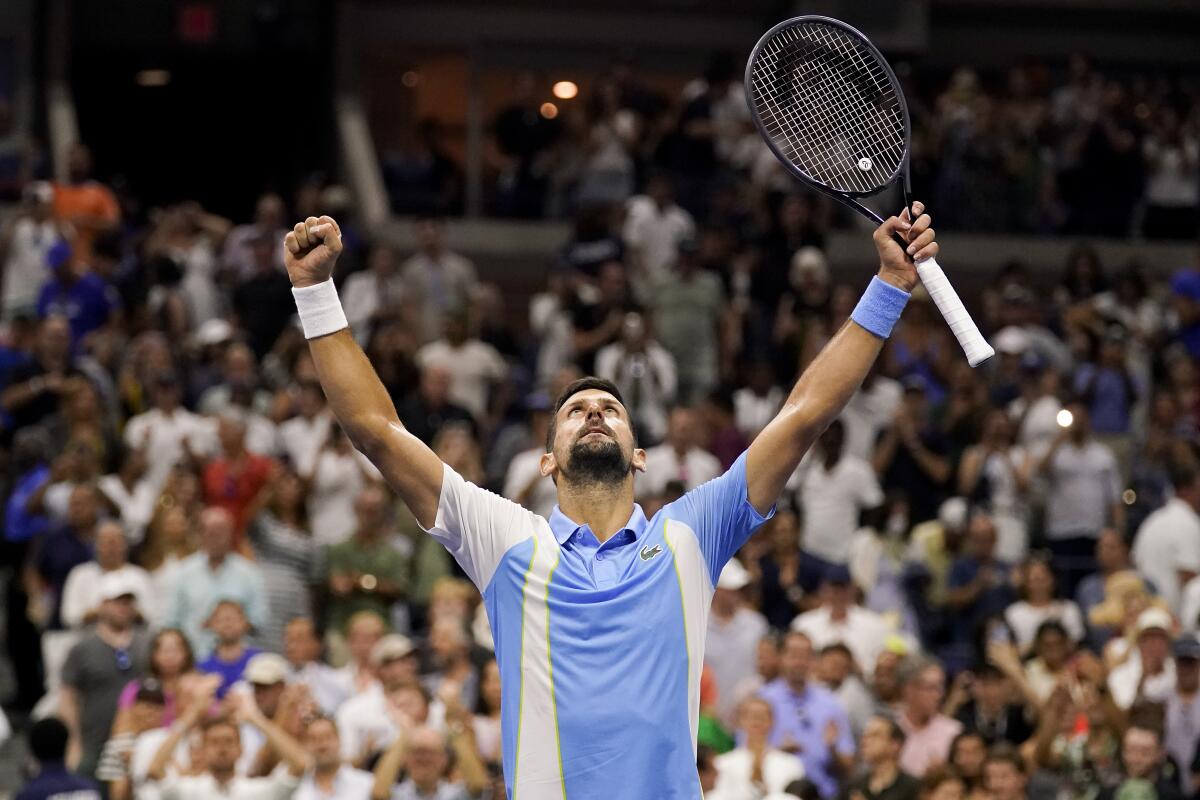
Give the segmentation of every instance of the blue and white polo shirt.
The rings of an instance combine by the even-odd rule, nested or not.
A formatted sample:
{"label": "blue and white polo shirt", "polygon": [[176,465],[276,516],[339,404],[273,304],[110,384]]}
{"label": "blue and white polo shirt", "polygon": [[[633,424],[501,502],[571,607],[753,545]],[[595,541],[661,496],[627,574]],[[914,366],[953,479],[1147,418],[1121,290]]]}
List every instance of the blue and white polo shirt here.
{"label": "blue and white polo shirt", "polygon": [[567,518],[557,507],[549,520],[468,482],[445,466],[438,513],[430,533],[448,549],[482,592],[492,630],[502,683],[503,768],[510,800],[697,800],[701,795],[695,764],[700,675],[710,601],[720,569],[765,519],[748,503],[744,453],[725,474],[691,491],[647,520],[637,505],[625,527],[601,545],[590,529]]}

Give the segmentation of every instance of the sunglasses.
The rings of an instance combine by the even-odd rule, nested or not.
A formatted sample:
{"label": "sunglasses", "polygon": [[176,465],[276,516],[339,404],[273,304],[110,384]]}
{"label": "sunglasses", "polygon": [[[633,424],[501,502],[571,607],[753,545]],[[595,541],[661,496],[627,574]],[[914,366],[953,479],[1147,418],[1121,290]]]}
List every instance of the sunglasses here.
{"label": "sunglasses", "polygon": [[128,648],[118,648],[114,650],[117,669],[123,672],[129,671],[132,667],[132,660]]}

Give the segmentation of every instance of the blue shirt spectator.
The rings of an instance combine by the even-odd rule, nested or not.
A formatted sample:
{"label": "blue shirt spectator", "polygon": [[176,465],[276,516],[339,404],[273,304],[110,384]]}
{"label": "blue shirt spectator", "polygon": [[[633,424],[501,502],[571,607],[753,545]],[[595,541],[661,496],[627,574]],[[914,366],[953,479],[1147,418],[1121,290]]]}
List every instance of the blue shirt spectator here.
{"label": "blue shirt spectator", "polygon": [[948,671],[967,666],[974,646],[987,623],[997,617],[1002,617],[1006,608],[1017,599],[1011,583],[1011,566],[995,559],[996,531],[991,519],[979,513],[969,523],[964,555],[955,559],[950,568],[947,584],[946,604],[953,620],[950,649],[944,654]]}
{"label": "blue shirt spectator", "polygon": [[[812,642],[802,633],[790,632],[785,639],[780,658],[781,677],[767,684],[758,694],[772,706],[774,725],[768,742],[771,746],[797,754],[804,765],[806,777],[816,785],[822,796],[827,798],[835,795],[838,787],[837,776],[842,771],[834,760],[848,763],[856,750],[848,716],[837,697],[827,689],[810,682],[809,673],[812,660]],[[835,734],[833,747],[827,746],[826,733],[832,729]]]}
{"label": "blue shirt spectator", "polygon": [[80,344],[86,335],[106,324],[112,315],[121,306],[117,290],[93,272],[78,273],[70,261],[70,248],[61,243],[50,250],[47,260],[56,275],[43,285],[37,301],[37,315],[43,319],[52,315],[61,315],[69,321],[71,332],[72,351],[78,351]]}

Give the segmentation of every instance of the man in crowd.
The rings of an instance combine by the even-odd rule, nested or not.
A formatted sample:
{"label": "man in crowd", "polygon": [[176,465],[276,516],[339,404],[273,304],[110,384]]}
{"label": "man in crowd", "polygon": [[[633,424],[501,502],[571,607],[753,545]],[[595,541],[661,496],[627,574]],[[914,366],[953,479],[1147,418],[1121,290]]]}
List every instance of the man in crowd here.
{"label": "man in crowd", "polygon": [[299,616],[290,620],[285,627],[284,638],[284,655],[290,669],[292,683],[306,686],[311,696],[323,713],[331,715],[351,693],[351,683],[345,674],[322,661],[322,645],[312,618]]}
{"label": "man in crowd", "polygon": [[690,490],[716,477],[721,473],[720,464],[714,455],[700,448],[697,416],[693,408],[677,407],[670,413],[666,438],[662,444],[647,449],[645,473],[639,481],[638,494],[643,497],[652,497],[661,493],[669,482],[678,481],[686,490]]}
{"label": "man in crowd", "polygon": [[1174,765],[1168,766],[1160,732],[1153,726],[1134,720],[1122,736],[1120,753],[1123,769],[1118,781],[1098,796],[1104,800],[1115,800],[1130,796],[1151,796],[1159,800],[1181,800],[1194,794],[1190,787],[1186,792],[1180,788],[1179,776],[1174,772]]}
{"label": "man in crowd", "polygon": [[868,720],[860,738],[859,749],[866,772],[849,783],[847,797],[856,800],[917,800],[920,786],[917,780],[903,771],[900,765],[900,754],[905,744],[905,734],[899,724],[891,717],[876,715]]}
{"label": "man in crowd", "polygon": [[342,543],[330,546],[326,552],[327,585],[330,595],[327,612],[327,625],[334,629],[341,629],[351,617],[362,611],[371,611],[386,619],[393,603],[403,598],[408,574],[406,558],[391,544],[388,514],[391,505],[386,489],[370,484],[361,491],[355,502],[356,529],[351,538]]}
{"label": "man in crowd", "polygon": [[257,648],[249,646],[246,641],[250,627],[244,610],[238,601],[229,599],[218,601],[205,626],[211,631],[215,641],[213,649],[208,656],[197,663],[197,667],[201,672],[219,675],[222,680],[217,692],[218,699],[224,698],[229,690],[242,676],[252,659],[262,652]]}
{"label": "man in crowd", "polygon": [[1188,795],[1197,784],[1196,757],[1200,743],[1200,642],[1195,635],[1186,634],[1180,636],[1173,645],[1172,652],[1174,657],[1176,680],[1174,689],[1166,701],[1164,711],[1163,745],[1167,755],[1172,759],[1180,773],[1181,789]]}
{"label": "man in crowd", "polygon": [[447,315],[454,309],[467,308],[478,284],[477,272],[470,260],[446,248],[444,222],[434,217],[423,217],[413,221],[413,232],[417,242],[417,252],[402,264],[401,271],[405,288],[413,294],[421,313],[421,340],[429,343],[442,336]]}
{"label": "man in crowd", "polygon": [[843,642],[853,655],[859,672],[870,673],[874,668],[876,656],[882,648],[891,629],[879,615],[858,605],[855,601],[856,590],[848,568],[843,565],[829,565],[820,579],[819,606],[797,616],[791,624],[791,629],[806,634],[818,650],[837,642]]}
{"label": "man in crowd", "polygon": [[1000,745],[990,751],[984,765],[984,787],[991,800],[1027,800],[1026,788],[1029,780],[1024,762],[1018,752],[1010,746]]}
{"label": "man in crowd", "polygon": [[804,776],[804,766],[800,759],[794,754],[769,746],[768,737],[774,725],[772,705],[762,698],[752,696],[743,701],[738,711],[738,729],[742,742],[741,746],[716,758],[715,763],[718,775],[714,792],[704,796],[713,800],[731,800],[781,792],[793,781]]}
{"label": "man in crowd", "polygon": [[371,662],[379,681],[356,693],[341,705],[336,714],[336,719],[341,738],[343,756],[349,763],[364,764],[376,753],[390,745],[398,734],[403,718],[402,706],[398,696],[401,690],[419,686],[417,650],[406,636],[391,634],[381,638],[372,651]]}
{"label": "man in crowd", "polygon": [[61,617],[65,627],[78,629],[96,620],[102,601],[99,594],[103,578],[108,575],[120,575],[127,585],[133,589],[139,611],[151,609],[151,588],[149,578],[144,569],[127,561],[128,547],[125,533],[120,523],[114,520],[104,520],[96,526],[94,540],[95,559],[76,566],[68,574],[63,590]]}
{"label": "man in crowd", "polygon": [[920,778],[931,768],[947,762],[952,741],[962,730],[962,724],[942,714],[940,709],[945,690],[945,671],[936,661],[917,656],[912,658],[905,666],[902,674],[903,698],[897,721],[907,736],[900,757],[900,766],[910,775]]}
{"label": "man in crowd", "polygon": [[1114,703],[1122,709],[1130,709],[1138,699],[1157,703],[1165,702],[1175,686],[1176,674],[1174,661],[1171,655],[1171,634],[1174,624],[1170,614],[1157,607],[1152,607],[1141,612],[1134,625],[1136,656],[1129,658],[1112,670],[1108,677],[1108,687]]}
{"label": "man in crowd", "polygon": [[264,579],[258,567],[243,556],[233,552],[234,519],[226,509],[210,506],[199,515],[200,551],[185,559],[180,565],[174,579],[174,590],[167,625],[184,630],[197,654],[203,658],[211,651],[216,637],[207,626],[219,602],[223,600],[235,601],[241,608],[251,628],[259,628],[265,624],[267,612]]}
{"label": "man in crowd", "polygon": [[149,635],[137,625],[138,615],[134,586],[121,574],[109,574],[100,579],[100,606],[95,627],[72,648],[63,667],[59,712],[71,733],[68,764],[78,766],[81,775],[90,776],[94,774],[103,747],[109,736],[117,709],[117,700],[127,683],[141,677],[148,663]]}
{"label": "man in crowd", "polygon": [[294,796],[294,800],[369,800],[375,779],[370,773],[353,768],[343,762],[338,728],[335,721],[325,716],[316,716],[305,723],[302,743],[312,759],[312,770],[306,774]]}
{"label": "man in crowd", "polygon": [[29,733],[29,748],[39,767],[38,773],[16,794],[15,800],[55,800],[66,797],[76,800],[101,800],[100,788],[94,781],[71,772],[66,765],[69,734],[66,725],[56,717],[49,717],[35,722]]}
{"label": "man in crowd", "polygon": [[762,614],[745,604],[742,592],[750,582],[750,575],[736,558],[730,560],[723,569],[714,592],[707,630],[705,662],[710,668],[716,684],[719,716],[724,719],[730,718],[739,700],[736,696],[736,688],[754,674],[755,652],[761,639],[767,630],[767,624]]}
{"label": "man in crowd", "polygon": [[853,764],[854,743],[848,718],[833,693],[809,681],[814,645],[804,633],[790,632],[785,636],[781,654],[781,676],[763,688],[759,695],[771,705],[774,721],[770,739],[770,745],[799,755],[804,765],[806,777],[818,787],[823,797],[831,797],[835,794],[839,779],[848,773]]}
{"label": "man in crowd", "polygon": [[1139,572],[1151,582],[1174,614],[1180,614],[1183,587],[1200,571],[1200,469],[1190,464],[1179,464],[1170,476],[1175,495],[1162,506],[1149,515],[1139,528],[1133,543],[1132,558]]}

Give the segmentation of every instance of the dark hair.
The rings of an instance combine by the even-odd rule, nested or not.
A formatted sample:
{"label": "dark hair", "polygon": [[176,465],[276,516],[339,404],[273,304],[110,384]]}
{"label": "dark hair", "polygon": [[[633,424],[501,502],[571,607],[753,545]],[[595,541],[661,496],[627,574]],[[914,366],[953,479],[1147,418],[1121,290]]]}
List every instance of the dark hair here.
{"label": "dark hair", "polygon": [[48,717],[38,721],[32,726],[29,736],[29,744],[31,752],[40,763],[63,761],[65,756],[69,734],[66,726],[58,717]]}
{"label": "dark hair", "polygon": [[571,397],[580,392],[593,389],[603,391],[613,395],[623,407],[624,402],[620,391],[616,385],[610,381],[594,376],[587,376],[573,381],[564,388],[554,404],[547,430],[545,448],[546,452],[550,452],[553,448],[553,444],[556,432],[557,413],[567,402]]}
{"label": "dark hair", "polygon": [[848,646],[841,641],[836,641],[821,648],[819,655],[823,656],[830,653],[842,653],[853,661],[854,657]]}
{"label": "dark hair", "polygon": [[821,800],[822,795],[816,785],[809,778],[804,778],[793,781],[786,786],[785,793],[793,795],[801,800]]}
{"label": "dark hair", "polygon": [[185,660],[181,670],[181,674],[192,671],[195,666],[194,652],[186,635],[178,628],[163,628],[156,633],[151,641],[149,652],[149,671],[156,677],[162,677],[157,674],[154,662],[154,656],[162,640],[169,635],[174,635],[181,641],[185,654]]}
{"label": "dark hair", "polygon": [[697,746],[696,757],[697,769],[713,768],[713,762],[715,755],[714,750],[707,745],[701,744]]}
{"label": "dark hair", "polygon": [[203,738],[207,738],[208,734],[213,730],[220,727],[227,727],[233,730],[239,739],[241,733],[239,724],[233,717],[226,715],[222,715],[206,719],[199,725]]}
{"label": "dark hair", "polygon": [[1050,633],[1056,633],[1062,636],[1066,640],[1070,641],[1070,635],[1064,626],[1058,620],[1050,619],[1040,624],[1036,630],[1034,640],[1035,644],[1040,641],[1045,634]]}
{"label": "dark hair", "polygon": [[896,719],[892,715],[884,713],[877,713],[872,716],[873,719],[878,719],[884,722],[888,727],[889,738],[894,742],[902,747],[905,743],[906,739],[906,735]]}
{"label": "dark hair", "polygon": [[931,794],[942,785],[949,781],[958,781],[966,786],[966,780],[955,769],[944,766],[938,766],[929,770],[922,778],[920,784],[920,796],[924,797]]}
{"label": "dark hair", "polygon": [[988,752],[985,761],[985,765],[991,763],[1010,763],[1020,774],[1025,774],[1025,767],[1023,759],[1017,749],[1007,742],[1002,742],[993,746]]}
{"label": "dark hair", "polygon": [[1170,465],[1169,471],[1172,487],[1176,489],[1184,488],[1193,485],[1197,477],[1197,469],[1189,463],[1181,462],[1175,462]]}

